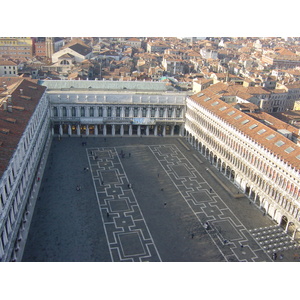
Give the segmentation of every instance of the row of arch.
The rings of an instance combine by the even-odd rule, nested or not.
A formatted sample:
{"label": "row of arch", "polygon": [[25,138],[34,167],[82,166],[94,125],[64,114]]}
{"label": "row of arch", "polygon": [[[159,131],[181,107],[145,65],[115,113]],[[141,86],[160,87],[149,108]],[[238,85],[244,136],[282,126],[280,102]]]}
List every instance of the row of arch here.
{"label": "row of arch", "polygon": [[215,167],[226,177],[241,189],[241,191],[247,195],[249,199],[281,226],[292,238],[299,240],[300,238],[299,230],[300,210],[293,202],[282,195],[271,180],[267,181],[258,174],[253,167],[247,166],[244,160],[227,149],[226,145],[221,143],[205,130],[198,128],[197,135],[188,123],[187,121],[184,134],[190,144],[197,150]]}
{"label": "row of arch", "polygon": [[287,178],[289,175],[279,170],[274,163],[265,156],[263,158],[259,152],[259,146],[257,145],[257,150],[247,147],[247,143],[236,139],[232,134],[228,134],[222,127],[217,125],[213,120],[206,116],[201,115],[195,110],[189,110],[187,121],[195,133],[198,133],[200,128],[205,128],[209,135],[206,137],[209,144],[216,144],[212,147],[217,147],[221,144],[223,145],[218,149],[221,151],[226,151],[225,149],[229,150],[230,154],[233,151],[239,156],[244,158],[244,161],[248,161],[251,166],[251,170],[254,166],[257,171],[261,173],[272,181],[272,185],[275,183],[293,198],[300,199],[300,187],[296,184],[295,179]]}

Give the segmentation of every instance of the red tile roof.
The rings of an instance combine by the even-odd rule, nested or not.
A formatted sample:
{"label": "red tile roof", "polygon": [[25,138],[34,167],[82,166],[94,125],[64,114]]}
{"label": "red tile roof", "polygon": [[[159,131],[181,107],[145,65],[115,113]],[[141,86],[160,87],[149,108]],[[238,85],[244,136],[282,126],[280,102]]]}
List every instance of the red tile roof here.
{"label": "red tile roof", "polygon": [[[196,94],[189,97],[222,119],[223,121],[232,125],[238,130],[242,132],[263,147],[267,148],[272,153],[296,169],[300,171],[300,147],[296,144],[275,130],[259,121],[247,113],[244,113],[221,100],[219,96],[206,89]],[[274,138],[270,139],[266,139],[272,134],[274,134]],[[281,142],[282,140],[283,145],[279,146],[275,143]],[[289,152],[290,148],[294,151]],[[240,115],[237,119],[236,117]]]}
{"label": "red tile roof", "polygon": [[8,88],[0,94],[0,99],[5,100],[9,94],[11,95],[12,105],[12,112],[5,110],[4,111],[3,102],[0,108],[0,128],[5,129],[0,132],[0,176],[2,176],[7,167],[10,160],[29,121],[39,101],[46,89],[46,88],[24,78],[16,77],[18,78],[8,78],[2,77],[0,81],[0,87],[4,81]]}

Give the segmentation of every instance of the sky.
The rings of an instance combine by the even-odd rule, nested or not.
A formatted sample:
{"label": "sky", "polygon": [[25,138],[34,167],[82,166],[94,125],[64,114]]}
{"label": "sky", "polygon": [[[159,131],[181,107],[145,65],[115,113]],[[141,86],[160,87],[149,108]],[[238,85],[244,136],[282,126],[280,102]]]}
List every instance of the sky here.
{"label": "sky", "polygon": [[[295,1],[287,0],[283,2],[289,10],[283,8],[271,2],[254,0],[246,2],[234,0],[223,1],[219,0],[211,1],[164,1],[158,0],[144,1],[130,0],[98,1],[92,0],[85,3],[81,1],[74,2],[54,0],[50,2],[42,2],[35,0],[22,1],[17,0],[13,10],[9,1],[4,2],[1,6],[1,36],[75,36],[79,37],[96,36],[170,36],[178,37],[183,36],[194,36],[198,37],[209,36],[271,36],[282,37],[299,35],[298,24],[298,9],[289,9],[295,7]],[[6,11],[10,13],[2,13]]]}

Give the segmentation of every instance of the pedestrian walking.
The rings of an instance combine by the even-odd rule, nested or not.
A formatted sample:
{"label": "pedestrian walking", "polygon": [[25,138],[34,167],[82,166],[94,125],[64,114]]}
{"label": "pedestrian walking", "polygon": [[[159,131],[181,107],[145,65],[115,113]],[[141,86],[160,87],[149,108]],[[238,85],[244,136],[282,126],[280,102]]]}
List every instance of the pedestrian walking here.
{"label": "pedestrian walking", "polygon": [[110,216],[108,211],[106,215],[107,215],[107,218]]}
{"label": "pedestrian walking", "polygon": [[209,191],[210,191],[211,194],[212,192],[212,188],[211,187]]}
{"label": "pedestrian walking", "polygon": [[131,157],[131,153],[127,154],[130,156],[128,157]]}
{"label": "pedestrian walking", "polygon": [[194,233],[192,233],[191,236],[192,240],[194,237]]}
{"label": "pedestrian walking", "polygon": [[164,207],[166,207],[167,203],[165,201],[164,203]]}
{"label": "pedestrian walking", "polygon": [[282,260],[283,260],[283,254],[280,254],[279,259]]}

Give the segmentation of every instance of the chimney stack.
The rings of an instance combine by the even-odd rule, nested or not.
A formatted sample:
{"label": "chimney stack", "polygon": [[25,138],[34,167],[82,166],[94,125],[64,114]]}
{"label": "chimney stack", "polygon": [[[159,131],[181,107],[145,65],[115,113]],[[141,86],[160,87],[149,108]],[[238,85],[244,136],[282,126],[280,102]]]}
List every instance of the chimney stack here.
{"label": "chimney stack", "polygon": [[12,99],[11,95],[8,95],[7,100],[7,110],[8,112],[12,112]]}

